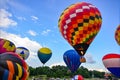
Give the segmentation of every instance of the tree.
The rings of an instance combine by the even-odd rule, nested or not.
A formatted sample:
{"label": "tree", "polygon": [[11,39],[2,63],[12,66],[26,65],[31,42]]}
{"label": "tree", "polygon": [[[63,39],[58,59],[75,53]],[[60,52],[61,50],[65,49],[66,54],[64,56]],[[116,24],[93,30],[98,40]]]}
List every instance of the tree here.
{"label": "tree", "polygon": [[75,75],[79,74],[83,76],[85,78],[91,78],[93,73],[94,73],[94,77],[100,78],[104,78],[104,72],[100,72],[95,70],[94,71],[90,71],[86,68],[82,66],[78,68],[78,70],[74,73],[71,72],[68,68],[69,67],[63,66],[57,65],[59,66],[54,66],[51,68],[47,66],[44,66],[35,68],[29,67],[30,75],[31,76],[46,75],[48,77],[53,77],[57,78],[57,77],[61,78],[68,77],[73,77]]}

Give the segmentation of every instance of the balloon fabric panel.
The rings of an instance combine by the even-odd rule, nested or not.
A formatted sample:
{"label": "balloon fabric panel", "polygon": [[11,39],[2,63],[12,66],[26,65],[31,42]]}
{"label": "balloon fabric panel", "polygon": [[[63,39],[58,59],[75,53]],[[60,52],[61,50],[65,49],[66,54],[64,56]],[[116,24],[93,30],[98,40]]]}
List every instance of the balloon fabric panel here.
{"label": "balloon fabric panel", "polygon": [[64,61],[69,69],[72,71],[70,72],[75,72],[78,68],[80,64],[81,64],[79,60],[80,60],[80,56],[78,55],[76,51],[72,50],[69,50],[65,52],[63,56]]}
{"label": "balloon fabric panel", "polygon": [[117,77],[120,77],[120,55],[118,54],[112,53],[108,53],[110,54],[105,55],[102,59],[104,65],[111,73]]}
{"label": "balloon fabric panel", "polygon": [[28,67],[24,60],[17,54],[12,52],[5,52],[7,53],[0,54],[0,74],[2,78],[0,78],[0,80],[26,80],[27,79],[29,74],[28,69]]}
{"label": "balloon fabric panel", "polygon": [[114,67],[110,68],[106,68],[110,71],[116,76],[120,78],[120,67]]}
{"label": "balloon fabric panel", "polygon": [[48,48],[42,48],[38,51],[45,54],[51,54],[52,53],[50,49]]}
{"label": "balloon fabric panel", "polygon": [[15,52],[16,48],[16,46],[14,45],[15,44],[10,41],[5,39],[0,38],[0,54],[6,52]]}
{"label": "balloon fabric panel", "polygon": [[17,47],[16,49],[16,53],[17,53],[25,60],[28,58],[30,53],[28,49],[24,47]]}
{"label": "balloon fabric panel", "polygon": [[116,30],[115,33],[115,39],[118,45],[120,45],[120,25],[119,25]]}
{"label": "balloon fabric panel", "polygon": [[[24,71],[26,71],[18,63],[13,63],[11,61],[3,61],[0,63],[0,67],[1,65],[4,65],[4,67],[2,66],[4,68],[4,71],[6,71],[6,73],[4,72],[5,76],[7,74],[7,71],[8,71],[9,74],[8,74],[8,79],[10,79],[13,80],[13,78],[17,78],[18,77],[19,79],[21,79],[23,75],[22,74],[24,74]],[[13,77],[13,75],[16,77]],[[6,70],[8,70],[6,71]],[[2,74],[3,74],[3,73]]]}
{"label": "balloon fabric panel", "polygon": [[8,70],[5,70],[4,73],[2,80],[8,80],[8,76],[9,74]]}
{"label": "balloon fabric panel", "polygon": [[52,55],[52,51],[48,48],[47,47],[43,47],[39,49],[37,53],[37,55],[40,61],[44,64],[50,59]]}
{"label": "balloon fabric panel", "polygon": [[[5,60],[4,61],[8,60],[19,63],[19,64],[23,65],[23,63],[20,58],[19,58],[15,56],[12,56],[17,54],[12,54],[14,55],[3,53],[5,54],[1,54],[0,56],[1,60]],[[1,56],[2,56],[2,57],[1,58]]]}
{"label": "balloon fabric panel", "polygon": [[[78,3],[77,3],[70,6],[64,10],[59,19],[58,25],[61,33],[62,33],[62,35],[68,42],[69,43],[75,48],[80,55],[84,55],[86,51],[89,46],[89,45],[93,40],[99,31],[101,26],[102,20],[101,15],[98,9],[94,6],[88,3],[82,2]],[[85,48],[85,50],[84,50],[80,50],[81,46],[83,49]],[[85,46],[83,47],[82,45],[83,45]],[[83,53],[80,52],[83,51]],[[78,47],[75,46],[80,46]]]}
{"label": "balloon fabric panel", "polygon": [[52,55],[53,54],[49,54],[39,53],[38,51],[38,56],[41,62],[44,64],[49,60]]}
{"label": "balloon fabric panel", "polygon": [[[17,62],[18,63],[22,66],[27,70],[28,70],[28,67],[24,60],[16,53],[8,52],[1,54],[0,57],[1,60],[9,60],[13,62]],[[1,56],[2,56],[2,57],[1,58]]]}

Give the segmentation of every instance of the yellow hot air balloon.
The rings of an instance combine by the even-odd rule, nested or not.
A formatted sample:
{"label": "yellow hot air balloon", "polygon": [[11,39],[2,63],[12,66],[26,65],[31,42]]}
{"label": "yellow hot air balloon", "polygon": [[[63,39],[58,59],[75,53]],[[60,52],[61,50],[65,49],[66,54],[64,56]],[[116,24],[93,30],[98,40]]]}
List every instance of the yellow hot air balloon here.
{"label": "yellow hot air balloon", "polygon": [[52,55],[52,51],[48,48],[46,47],[42,47],[44,48],[40,48],[37,53],[39,60],[44,64],[50,59]]}
{"label": "yellow hot air balloon", "polygon": [[1,38],[0,39],[0,54],[4,53],[5,52],[15,52],[16,48],[15,44],[9,40]]}

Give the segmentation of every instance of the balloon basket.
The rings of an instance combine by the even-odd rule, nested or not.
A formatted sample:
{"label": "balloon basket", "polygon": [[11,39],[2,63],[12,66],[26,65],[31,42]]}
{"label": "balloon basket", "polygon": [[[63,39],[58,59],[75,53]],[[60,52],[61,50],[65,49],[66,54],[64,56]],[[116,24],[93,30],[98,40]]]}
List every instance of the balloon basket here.
{"label": "balloon basket", "polygon": [[86,61],[85,57],[81,57],[80,60],[81,63],[85,63]]}

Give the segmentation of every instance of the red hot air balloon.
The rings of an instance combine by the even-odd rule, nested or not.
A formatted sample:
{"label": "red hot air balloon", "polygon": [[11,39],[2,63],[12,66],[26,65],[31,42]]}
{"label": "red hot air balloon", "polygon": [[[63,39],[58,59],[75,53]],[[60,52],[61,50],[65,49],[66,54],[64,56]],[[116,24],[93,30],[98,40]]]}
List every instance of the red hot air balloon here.
{"label": "red hot air balloon", "polygon": [[0,38],[0,54],[6,52],[15,52],[16,48],[15,44],[12,42],[6,39]]}
{"label": "red hot air balloon", "polygon": [[104,66],[114,75],[118,77],[120,77],[120,54],[110,53],[106,55],[102,58],[102,59]]}
{"label": "red hot air balloon", "polygon": [[75,75],[72,80],[84,80],[84,78],[80,75]]}
{"label": "red hot air balloon", "polygon": [[101,27],[102,21],[101,15],[99,11],[96,7],[89,3],[84,2],[81,2],[74,4],[65,9],[62,13],[59,19],[59,22],[58,23],[59,29],[62,35],[73,48],[77,51],[80,56],[85,56],[83,55],[87,52],[86,51],[91,43],[92,42],[99,31]]}
{"label": "red hot air balloon", "polygon": [[120,25],[119,25],[116,30],[115,33],[115,39],[118,45],[120,45]]}

